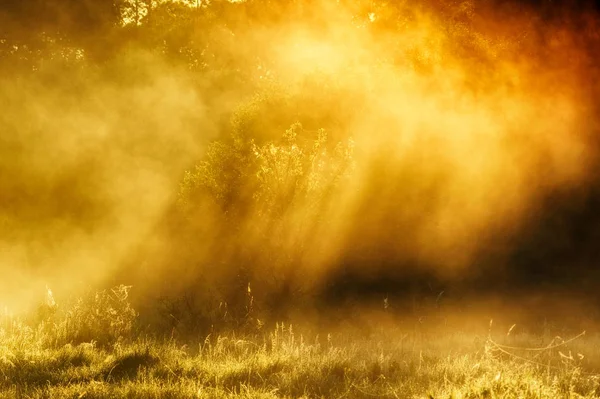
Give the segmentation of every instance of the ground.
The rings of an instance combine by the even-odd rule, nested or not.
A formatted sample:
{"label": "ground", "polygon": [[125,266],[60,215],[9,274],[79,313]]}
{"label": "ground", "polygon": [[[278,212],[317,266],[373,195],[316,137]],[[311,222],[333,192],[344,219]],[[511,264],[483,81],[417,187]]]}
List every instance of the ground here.
{"label": "ground", "polygon": [[487,326],[479,331],[444,327],[424,329],[404,323],[374,325],[365,333],[356,328],[342,326],[329,334],[282,323],[251,334],[240,335],[233,332],[194,339],[154,338],[140,334],[104,342],[64,343],[64,336],[57,335],[56,328],[42,325],[32,329],[14,319],[5,321],[0,336],[0,398],[269,398],[587,398],[600,397],[600,374],[596,374],[600,360],[600,336],[589,333],[560,338],[548,331],[537,334],[528,333],[516,326],[507,330]]}

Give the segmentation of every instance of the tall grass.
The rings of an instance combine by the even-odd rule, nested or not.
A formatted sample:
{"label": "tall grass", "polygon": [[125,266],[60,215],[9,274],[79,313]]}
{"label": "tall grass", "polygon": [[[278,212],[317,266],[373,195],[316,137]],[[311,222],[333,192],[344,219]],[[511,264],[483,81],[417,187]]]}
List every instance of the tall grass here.
{"label": "tall grass", "polygon": [[496,334],[492,330],[469,334],[440,328],[423,335],[411,328],[388,325],[372,329],[369,334],[354,334],[351,329],[317,333],[286,324],[279,324],[265,331],[249,334],[237,331],[182,341],[172,337],[154,338],[135,326],[135,313],[127,300],[127,287],[119,287],[82,298],[64,309],[56,304],[33,317],[19,317],[4,315],[0,321],[0,398],[119,398],[123,397],[158,398],[210,398],[233,397],[258,398],[335,398],[515,398],[600,397],[600,378],[595,372],[595,359],[599,359],[600,337],[588,334],[569,339],[537,337],[510,329],[508,333]]}

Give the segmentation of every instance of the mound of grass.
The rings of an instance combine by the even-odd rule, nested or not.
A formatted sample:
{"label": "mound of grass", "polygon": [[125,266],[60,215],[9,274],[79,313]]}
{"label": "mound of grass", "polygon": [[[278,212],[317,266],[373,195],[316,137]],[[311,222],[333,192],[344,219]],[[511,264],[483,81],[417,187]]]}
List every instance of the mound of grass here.
{"label": "mound of grass", "polygon": [[142,368],[151,368],[159,363],[159,358],[155,355],[151,353],[150,347],[146,347],[145,349],[135,348],[127,350],[123,353],[107,358],[103,373],[102,374],[106,381],[115,381],[121,379],[127,379],[134,380]]}

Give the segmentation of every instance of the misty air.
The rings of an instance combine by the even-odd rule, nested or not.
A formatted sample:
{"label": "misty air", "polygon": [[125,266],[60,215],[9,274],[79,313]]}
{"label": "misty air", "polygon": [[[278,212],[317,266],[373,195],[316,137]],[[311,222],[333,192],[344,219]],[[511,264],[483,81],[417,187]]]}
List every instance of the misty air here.
{"label": "misty air", "polygon": [[600,4],[592,1],[482,0],[0,0],[0,398],[600,398]]}

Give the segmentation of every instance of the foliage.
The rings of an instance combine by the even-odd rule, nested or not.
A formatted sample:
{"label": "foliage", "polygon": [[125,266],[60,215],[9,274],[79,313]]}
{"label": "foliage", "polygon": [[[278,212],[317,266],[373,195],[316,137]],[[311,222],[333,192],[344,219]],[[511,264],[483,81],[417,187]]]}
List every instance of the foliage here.
{"label": "foliage", "polygon": [[[272,143],[261,146],[253,145],[253,151],[258,163],[256,176],[257,182],[257,189],[253,197],[259,204],[259,215],[267,217],[281,217],[298,203],[306,204],[304,209],[309,209],[309,213],[318,210],[327,197],[328,192],[335,189],[342,181],[350,176],[352,164],[352,141],[338,143],[333,150],[328,152],[326,131],[322,129],[317,130],[317,138],[312,142],[312,146],[302,146],[299,142],[299,138],[304,132],[300,123],[294,123],[284,134],[280,146]],[[311,215],[307,217],[312,220]]]}
{"label": "foliage", "polygon": [[294,116],[291,109],[299,109],[303,98],[275,86],[240,107],[232,117],[230,138],[212,142],[207,149],[204,159],[191,170],[186,172],[180,187],[179,204],[187,224],[193,230],[189,240],[215,241],[219,247],[226,249],[226,253],[217,250],[211,259],[198,259],[208,265],[225,263],[230,274],[216,283],[225,285],[221,296],[233,312],[239,305],[245,308],[246,299],[242,296],[232,299],[239,292],[243,292],[249,283],[258,288],[257,293],[275,293],[287,285],[304,280],[309,276],[290,274],[290,266],[301,262],[313,239],[314,231],[332,222],[329,214],[338,197],[349,185],[354,167],[352,139],[334,141],[329,138],[326,129],[307,130],[299,121],[284,129],[280,127]]}
{"label": "foliage", "polygon": [[120,285],[111,289],[88,293],[69,303],[57,304],[50,290],[48,290],[46,303],[40,306],[34,318],[30,318],[25,324],[10,324],[10,328],[19,331],[27,336],[29,340],[38,342],[43,344],[60,346],[66,344],[94,343],[101,346],[110,345],[129,336],[134,329],[137,313],[132,307],[129,301],[129,294],[130,286]]}
{"label": "foliage", "polygon": [[63,322],[69,336],[76,342],[83,342],[96,341],[100,343],[107,343],[114,342],[120,338],[126,336],[132,331],[137,314],[128,300],[130,286],[120,285],[108,290],[103,290],[80,298],[67,313],[66,318]]}

